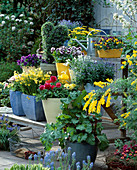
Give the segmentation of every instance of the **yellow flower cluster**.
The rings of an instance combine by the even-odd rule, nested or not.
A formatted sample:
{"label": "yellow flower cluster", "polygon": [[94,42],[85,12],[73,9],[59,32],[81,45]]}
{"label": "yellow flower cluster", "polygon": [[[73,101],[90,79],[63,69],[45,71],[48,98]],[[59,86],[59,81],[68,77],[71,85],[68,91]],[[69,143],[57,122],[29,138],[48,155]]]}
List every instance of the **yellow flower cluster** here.
{"label": "yellow flower cluster", "polygon": [[116,37],[107,37],[103,38],[103,36],[99,41],[94,44],[95,48],[97,47],[98,50],[98,48],[102,49],[103,47],[109,49],[113,49],[112,46],[115,46],[116,49],[121,48],[122,48],[123,44],[122,46],[123,42]]}
{"label": "yellow flower cluster", "polygon": [[60,74],[62,75],[58,76],[59,81],[63,84],[68,83],[69,79],[69,76],[66,74]]}
{"label": "yellow flower cluster", "polygon": [[129,116],[131,112],[127,112],[129,113],[125,113],[121,114],[121,118],[122,116],[125,120],[128,116],[129,118]]}
{"label": "yellow flower cluster", "polygon": [[[84,27],[77,27],[72,30],[72,32],[70,29],[70,33],[69,36],[73,36],[73,38],[79,38],[77,36],[81,35],[86,36],[90,33],[90,35],[97,34],[99,31],[100,33],[100,31],[93,28],[89,28],[86,26],[82,26]],[[93,31],[92,32],[92,33],[89,32]]]}
{"label": "yellow flower cluster", "polygon": [[66,83],[64,86],[65,88],[69,90],[73,90],[76,86],[76,84],[70,84]]}
{"label": "yellow flower cluster", "polygon": [[94,98],[95,94],[96,94],[94,90],[92,90],[89,94],[84,97],[84,100],[88,100],[87,101],[84,106],[83,109],[83,110],[87,110],[88,105],[89,106],[88,113],[95,112],[99,114],[101,109],[101,105],[104,105],[105,103],[105,97],[107,96],[106,108],[107,107],[111,106],[110,105],[111,95],[110,93],[111,89],[109,88],[101,97],[98,101],[95,97]]}
{"label": "yellow flower cluster", "polygon": [[[133,55],[132,56],[128,55],[126,55],[126,61],[124,61],[122,62],[123,66],[122,64],[121,69],[124,69],[127,64],[131,65],[129,66],[133,65],[132,59],[136,59],[137,57],[137,51],[135,50],[133,50]],[[137,60],[134,60],[135,64],[136,66],[137,64]]]}
{"label": "yellow flower cluster", "polygon": [[34,83],[38,85],[44,82],[50,78],[50,75],[48,74],[44,74],[44,72],[39,68],[34,70],[29,70],[28,72],[24,72],[21,74],[17,74],[19,73],[14,72],[15,80],[15,82],[19,82],[19,83],[24,85],[26,86],[30,86],[34,84]]}

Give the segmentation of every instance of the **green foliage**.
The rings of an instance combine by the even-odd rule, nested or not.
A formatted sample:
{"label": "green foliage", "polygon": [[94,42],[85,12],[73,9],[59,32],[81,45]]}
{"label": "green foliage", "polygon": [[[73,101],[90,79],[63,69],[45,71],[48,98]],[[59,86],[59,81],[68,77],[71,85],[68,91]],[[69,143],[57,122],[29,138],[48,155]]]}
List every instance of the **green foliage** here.
{"label": "green foliage", "polygon": [[82,56],[78,56],[78,58],[74,58],[71,62],[70,60],[70,66],[74,73],[76,84],[80,84],[79,85],[88,83],[93,84],[96,80],[97,82],[102,81],[106,81],[107,78],[112,79],[114,79],[114,75],[115,71],[114,69],[114,65],[109,62],[106,62],[102,59],[96,61],[96,62],[91,60],[91,58],[87,58],[87,55],[85,58]]}
{"label": "green foliage", "polygon": [[55,23],[63,19],[74,21],[80,21],[85,25],[89,25],[91,21],[94,22],[94,16],[93,7],[93,3],[96,1],[92,0],[93,1],[89,0],[85,1],[86,0],[80,0],[82,1],[77,0],[73,1],[74,0],[56,0],[58,1],[52,0],[54,1],[51,1],[49,6],[47,8],[47,16],[48,14],[47,20],[49,20]]}
{"label": "green foliage", "polygon": [[83,99],[86,94],[86,93],[85,89],[84,91],[76,91],[70,92],[69,96],[65,99],[61,99],[62,105],[61,104],[62,114],[57,117],[57,123],[53,124],[46,124],[45,132],[42,134],[40,139],[45,148],[45,150],[50,150],[55,140],[58,139],[62,148],[64,148],[64,144],[67,139],[71,142],[76,142],[81,143],[85,142],[93,145],[97,142],[96,140],[96,136],[99,140],[99,143],[98,143],[101,150],[102,150],[106,149],[108,145],[108,141],[105,135],[106,134],[101,134],[102,128],[101,123],[96,121],[99,121],[101,116],[95,113],[96,117],[95,119],[92,115],[87,115],[85,111],[81,110],[83,109],[84,101]]}
{"label": "green foliage", "polygon": [[56,48],[62,46],[67,39],[69,39],[68,34],[68,28],[66,26],[62,25],[58,25],[54,27],[54,26],[51,22],[47,22],[43,24],[41,28],[42,42],[44,53],[46,55],[46,59],[48,63],[53,63],[54,59],[52,55],[51,54],[51,48],[54,47]]}
{"label": "green foliage", "polygon": [[16,62],[8,63],[10,62],[0,62],[0,82],[3,82],[10,78],[10,77],[14,75],[14,72],[15,70],[19,72],[20,74],[22,70],[21,69],[17,64]]}
{"label": "green foliage", "polygon": [[49,168],[44,168],[42,164],[37,164],[31,165],[33,164],[27,165],[22,165],[24,164],[18,165],[19,164],[15,164],[10,168],[11,169],[5,168],[5,170],[49,170]]}

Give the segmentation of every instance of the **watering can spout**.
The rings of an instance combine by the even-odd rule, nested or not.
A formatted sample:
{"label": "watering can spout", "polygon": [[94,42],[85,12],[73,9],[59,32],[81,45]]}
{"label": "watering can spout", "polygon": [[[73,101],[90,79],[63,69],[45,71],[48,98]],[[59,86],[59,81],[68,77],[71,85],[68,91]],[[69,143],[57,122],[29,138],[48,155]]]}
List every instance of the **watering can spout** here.
{"label": "watering can spout", "polygon": [[81,42],[76,39],[71,39],[75,41],[87,52],[87,48],[81,43],[79,43]]}

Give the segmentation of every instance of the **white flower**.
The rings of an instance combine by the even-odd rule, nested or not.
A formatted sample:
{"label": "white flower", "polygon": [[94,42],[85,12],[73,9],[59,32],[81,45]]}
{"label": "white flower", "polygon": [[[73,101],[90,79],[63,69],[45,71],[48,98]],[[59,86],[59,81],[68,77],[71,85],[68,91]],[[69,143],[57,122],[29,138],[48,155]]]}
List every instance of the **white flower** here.
{"label": "white flower", "polygon": [[23,20],[19,19],[19,23],[20,22]]}
{"label": "white flower", "polygon": [[30,22],[30,25],[33,25],[33,22]]}
{"label": "white flower", "polygon": [[12,21],[16,19],[15,18],[11,18]]}
{"label": "white flower", "polygon": [[30,17],[27,19],[32,20],[34,19]]}
{"label": "white flower", "polygon": [[34,29],[30,29],[31,32],[34,32]]}
{"label": "white flower", "polygon": [[9,19],[9,16],[6,16],[5,19]]}
{"label": "white flower", "polygon": [[13,32],[16,28],[14,25],[12,28],[12,30]]}
{"label": "white flower", "polygon": [[13,16],[12,14],[11,18],[15,18],[14,14]]}
{"label": "white flower", "polygon": [[28,21],[26,20],[24,20],[24,23],[28,23]]}
{"label": "white flower", "polygon": [[19,17],[23,17],[25,15],[21,14],[20,13]]}
{"label": "white flower", "polygon": [[18,19],[14,20],[18,22],[20,20]]}
{"label": "white flower", "polygon": [[35,43],[32,41],[30,41],[26,44],[29,45],[33,45]]}
{"label": "white flower", "polygon": [[2,21],[2,25],[6,24],[5,23],[5,21]]}
{"label": "white flower", "polygon": [[0,17],[3,17],[4,15],[5,14],[0,14]]}

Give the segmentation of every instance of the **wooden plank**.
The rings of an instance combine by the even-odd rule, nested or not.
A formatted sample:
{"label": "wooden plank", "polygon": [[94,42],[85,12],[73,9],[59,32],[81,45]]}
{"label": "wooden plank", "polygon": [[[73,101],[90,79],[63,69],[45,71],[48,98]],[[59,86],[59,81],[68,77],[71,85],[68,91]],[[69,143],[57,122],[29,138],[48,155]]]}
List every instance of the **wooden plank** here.
{"label": "wooden plank", "polygon": [[[46,121],[39,122],[35,121],[29,119],[24,116],[17,116],[13,114],[4,114],[6,118],[9,118],[11,122],[15,122],[14,123],[26,126],[38,128],[45,128]],[[0,113],[0,115],[4,115],[2,114]]]}

